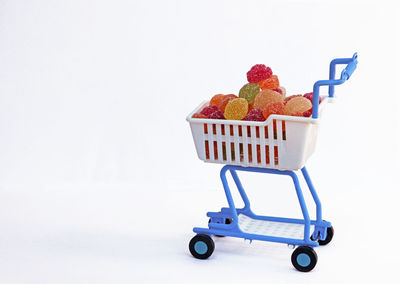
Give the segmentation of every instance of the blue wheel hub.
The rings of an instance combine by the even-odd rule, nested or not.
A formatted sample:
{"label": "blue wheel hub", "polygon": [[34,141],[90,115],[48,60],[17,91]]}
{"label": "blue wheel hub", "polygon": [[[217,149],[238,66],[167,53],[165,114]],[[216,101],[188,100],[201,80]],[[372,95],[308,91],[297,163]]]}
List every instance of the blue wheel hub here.
{"label": "blue wheel hub", "polygon": [[304,253],[300,253],[297,257],[296,259],[298,264],[301,266],[306,267],[311,264],[311,260],[310,256]]}
{"label": "blue wheel hub", "polygon": [[206,243],[202,241],[199,241],[195,243],[194,248],[195,252],[201,255],[205,254],[207,252],[208,248]]}

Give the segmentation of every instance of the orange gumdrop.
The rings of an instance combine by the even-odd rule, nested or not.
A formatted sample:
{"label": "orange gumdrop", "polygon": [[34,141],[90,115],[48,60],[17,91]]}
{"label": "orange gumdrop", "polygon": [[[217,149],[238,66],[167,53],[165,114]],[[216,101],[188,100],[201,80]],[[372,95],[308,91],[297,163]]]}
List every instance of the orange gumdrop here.
{"label": "orange gumdrop", "polygon": [[281,102],[274,102],[267,104],[264,108],[262,113],[263,113],[264,118],[266,119],[272,114],[284,115],[284,104]]}
{"label": "orange gumdrop", "polygon": [[207,119],[207,116],[203,114],[199,113],[196,113],[192,115],[192,118]]}
{"label": "orange gumdrop", "polygon": [[224,95],[224,96],[221,101],[219,105],[218,104],[219,111],[220,109],[223,113],[225,110],[225,108],[229,101],[234,100],[232,99],[239,98],[236,95],[232,94],[227,94],[229,95]]}
{"label": "orange gumdrop", "polygon": [[275,75],[273,75],[268,78],[264,80],[263,80],[258,83],[261,89],[265,90],[266,89],[274,90],[278,88],[279,88],[280,84],[279,83],[278,77]]}
{"label": "orange gumdrop", "polygon": [[259,93],[256,97],[253,104],[253,107],[257,109],[264,109],[265,106],[270,103],[275,102],[283,102],[283,98],[281,94],[277,92],[272,90],[267,89],[260,92]]}
{"label": "orange gumdrop", "polygon": [[297,95],[292,95],[288,97],[287,96],[284,100],[284,104],[285,104],[290,100],[296,97],[298,97],[303,96],[299,94]]}
{"label": "orange gumdrop", "polygon": [[221,102],[221,101],[224,97],[224,95],[222,94],[217,94],[213,96],[210,101],[209,105],[214,105],[218,106]]}
{"label": "orange gumdrop", "polygon": [[291,99],[286,103],[284,111],[285,113],[285,115],[293,115],[301,113],[301,117],[302,115],[302,113],[308,110],[312,107],[312,104],[310,100],[304,97],[300,96],[299,97],[295,97]]}

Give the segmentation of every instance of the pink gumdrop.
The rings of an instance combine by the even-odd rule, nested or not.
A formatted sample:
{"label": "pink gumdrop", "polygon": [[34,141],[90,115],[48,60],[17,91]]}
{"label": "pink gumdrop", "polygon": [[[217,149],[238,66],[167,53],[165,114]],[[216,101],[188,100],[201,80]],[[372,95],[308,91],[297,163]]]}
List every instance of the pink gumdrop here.
{"label": "pink gumdrop", "polygon": [[211,106],[208,106],[202,109],[202,111],[200,113],[208,117],[210,115],[218,110],[218,106],[214,105],[209,105]]}
{"label": "pink gumdrop", "polygon": [[[302,96],[306,98],[309,99],[312,103],[313,101],[313,92],[309,92],[311,93],[307,93]],[[319,104],[320,104],[322,99],[321,98],[320,96],[319,98]]]}
{"label": "pink gumdrop", "polygon": [[247,73],[247,78],[249,83],[257,83],[268,78],[272,75],[272,71],[270,67],[268,67],[263,64],[255,64]]}
{"label": "pink gumdrop", "polygon": [[265,119],[264,117],[261,109],[252,109],[245,117],[243,120],[250,121],[265,121]]}

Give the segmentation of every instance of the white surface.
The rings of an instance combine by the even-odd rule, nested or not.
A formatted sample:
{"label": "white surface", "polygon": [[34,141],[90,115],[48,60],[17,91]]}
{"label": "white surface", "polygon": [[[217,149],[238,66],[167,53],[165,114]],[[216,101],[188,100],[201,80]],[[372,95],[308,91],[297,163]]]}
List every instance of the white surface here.
{"label": "white surface", "polygon": [[[0,283],[202,283],[206,282],[231,283],[395,283],[397,275],[399,249],[396,241],[399,234],[398,213],[399,132],[399,96],[396,86],[399,74],[399,13],[397,1],[172,1],[14,1],[0,0]],[[299,274],[290,266],[290,249],[283,245],[255,242],[251,246],[241,240],[228,238],[216,240],[216,252],[209,261],[201,262],[189,256],[187,248],[193,226],[207,226],[206,211],[215,211],[226,204],[218,175],[219,165],[205,164],[197,159],[186,115],[199,103],[217,93],[236,93],[245,82],[245,73],[255,63],[270,65],[290,94],[310,92],[313,82],[327,77],[331,58],[351,56],[355,50],[359,53],[359,66],[348,83],[336,88],[338,102],[325,109],[315,153],[306,164],[323,203],[323,216],[334,224],[336,234],[331,246],[318,249],[319,262],[311,274]],[[286,178],[243,174],[243,179],[255,212],[288,217],[299,217],[300,211],[293,187]]]}
{"label": "white surface", "polygon": [[[253,219],[243,214],[238,214],[238,220],[239,226],[242,231],[247,233],[270,236],[297,239],[304,240],[304,225],[300,224],[289,223],[260,220]],[[312,234],[314,227],[312,224],[310,227],[310,233]]]}

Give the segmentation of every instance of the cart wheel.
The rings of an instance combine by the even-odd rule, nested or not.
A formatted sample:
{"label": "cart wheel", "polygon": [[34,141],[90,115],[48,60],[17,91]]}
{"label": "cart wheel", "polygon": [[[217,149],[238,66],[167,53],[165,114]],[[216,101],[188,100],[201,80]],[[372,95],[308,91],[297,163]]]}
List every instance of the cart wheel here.
{"label": "cart wheel", "polygon": [[318,240],[319,245],[322,245],[320,246],[326,245],[331,242],[332,239],[334,235],[334,230],[332,226],[327,228],[327,232],[326,239],[324,240]]}
{"label": "cart wheel", "polygon": [[[327,228],[327,232],[326,239],[324,240],[318,240],[319,245],[323,246],[326,245],[331,242],[332,239],[334,235],[334,230],[332,226]],[[314,240],[311,235],[310,239],[314,241]]]}
{"label": "cart wheel", "polygon": [[214,242],[210,236],[203,234],[198,234],[192,238],[189,244],[189,249],[191,253],[195,258],[200,259],[207,259],[213,252],[215,247]]}
{"label": "cart wheel", "polygon": [[300,247],[296,248],[291,257],[291,261],[294,267],[298,270],[304,272],[308,272],[312,270],[315,266],[318,258],[316,253],[313,248],[304,246],[298,246]]}
{"label": "cart wheel", "polygon": [[[226,219],[225,220],[225,224],[231,224],[233,220],[234,219],[228,218]],[[224,237],[226,236],[220,235],[214,235],[217,237]],[[212,222],[211,221],[211,218],[210,218],[208,223]]]}

